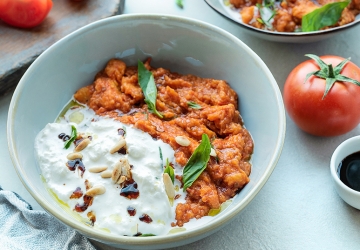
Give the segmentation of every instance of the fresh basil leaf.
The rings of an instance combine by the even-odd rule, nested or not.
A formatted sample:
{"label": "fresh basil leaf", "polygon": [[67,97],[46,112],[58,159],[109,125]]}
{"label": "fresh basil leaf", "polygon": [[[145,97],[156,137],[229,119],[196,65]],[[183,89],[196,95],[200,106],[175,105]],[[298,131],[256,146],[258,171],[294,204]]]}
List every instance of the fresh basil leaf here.
{"label": "fresh basil leaf", "polygon": [[164,173],[168,173],[168,175],[169,175],[171,179],[173,184],[174,184],[175,174],[174,175],[174,170],[170,165],[168,159],[166,161],[166,167],[164,171]]}
{"label": "fresh basil leaf", "polygon": [[319,30],[324,27],[334,25],[338,21],[341,16],[341,14],[344,9],[349,3],[349,1],[342,1],[344,2],[339,2],[329,3],[303,16],[302,21],[302,31],[305,32],[315,31]]}
{"label": "fresh basil leaf", "polygon": [[196,102],[190,101],[188,102],[187,103],[187,104],[190,108],[195,109],[201,109],[202,107],[198,104]]}
{"label": "fresh basil leaf", "polygon": [[210,156],[211,147],[209,138],[206,133],[202,135],[202,140],[201,142],[195,150],[188,161],[183,170],[183,189],[184,191],[193,184],[193,183],[200,175],[205,169],[209,160]]}
{"label": "fresh basil leaf", "polygon": [[77,137],[77,132],[76,127],[72,125],[71,127],[72,131],[71,130],[71,135],[70,139],[65,142],[64,148],[67,149],[69,148],[71,144]]}
{"label": "fresh basil leaf", "polygon": [[183,9],[184,8],[183,1],[184,0],[176,0],[176,2],[177,6]]}
{"label": "fresh basil leaf", "polygon": [[156,104],[157,90],[153,75],[151,72],[146,69],[143,63],[139,60],[138,63],[138,81],[141,88],[143,92],[145,98],[145,102],[148,106],[148,109],[159,117],[163,118],[162,114],[157,111],[156,108]]}

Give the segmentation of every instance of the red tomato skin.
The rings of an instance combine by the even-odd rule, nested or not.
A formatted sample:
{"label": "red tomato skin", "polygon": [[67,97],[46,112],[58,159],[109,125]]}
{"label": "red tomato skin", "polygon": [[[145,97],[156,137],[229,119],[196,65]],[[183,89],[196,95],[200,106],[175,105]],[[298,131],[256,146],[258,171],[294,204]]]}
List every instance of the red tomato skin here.
{"label": "red tomato skin", "polygon": [[[324,99],[322,99],[325,89],[325,80],[314,76],[310,77],[306,83],[304,83],[305,77],[307,73],[319,70],[319,68],[313,60],[307,60],[293,69],[285,82],[283,94],[285,107],[289,116],[302,130],[313,135],[320,136],[337,136],[348,132],[355,128],[360,122],[360,86],[347,82],[336,82],[328,93]],[[348,62],[340,73],[353,79],[360,81],[360,68],[351,62]],[[319,57],[327,64],[331,63],[334,67],[339,63],[344,60],[344,58],[329,55]]]}
{"label": "red tomato skin", "polygon": [[53,5],[52,0],[1,0],[0,7],[0,18],[6,23],[12,26],[23,28],[31,28],[36,26],[40,24],[46,17],[50,11]]}

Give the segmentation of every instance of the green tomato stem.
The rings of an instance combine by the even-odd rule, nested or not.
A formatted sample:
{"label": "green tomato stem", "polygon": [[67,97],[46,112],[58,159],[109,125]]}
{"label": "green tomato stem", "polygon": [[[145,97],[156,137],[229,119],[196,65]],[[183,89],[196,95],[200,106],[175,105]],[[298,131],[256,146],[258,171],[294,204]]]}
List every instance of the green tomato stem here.
{"label": "green tomato stem", "polygon": [[305,79],[304,83],[313,75],[326,81],[326,84],[324,92],[322,99],[324,99],[331,89],[335,82],[349,82],[357,85],[360,86],[360,82],[356,80],[340,74],[345,65],[349,62],[350,58],[344,60],[334,67],[330,64],[326,64],[321,58],[315,55],[311,54],[306,54],[305,56],[309,57],[314,60],[317,65],[318,65],[320,69],[316,71],[308,73],[305,78]]}
{"label": "green tomato stem", "polygon": [[335,78],[335,74],[332,64],[328,64],[328,78]]}

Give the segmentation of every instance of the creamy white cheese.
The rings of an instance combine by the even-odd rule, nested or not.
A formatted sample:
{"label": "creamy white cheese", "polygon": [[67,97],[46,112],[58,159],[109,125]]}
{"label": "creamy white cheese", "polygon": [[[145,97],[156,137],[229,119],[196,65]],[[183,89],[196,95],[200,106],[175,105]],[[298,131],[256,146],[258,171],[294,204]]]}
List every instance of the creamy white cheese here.
{"label": "creamy white cheese", "polygon": [[[50,123],[36,136],[35,149],[42,175],[45,179],[48,187],[57,195],[59,199],[68,204],[71,210],[75,208],[76,204],[83,204],[83,198],[69,199],[73,192],[79,187],[85,195],[86,190],[85,179],[93,186],[100,185],[104,186],[106,190],[104,194],[95,196],[92,204],[83,212],[79,212],[80,216],[87,219],[88,212],[93,212],[96,217],[94,228],[104,229],[118,235],[134,235],[138,233],[160,235],[167,234],[172,228],[170,223],[175,222],[175,209],[178,202],[183,202],[186,194],[177,188],[175,193],[180,195],[180,199],[176,199],[172,205],[166,194],[162,178],[163,168],[167,159],[175,165],[175,174],[182,175],[182,169],[175,164],[173,149],[167,144],[160,140],[155,140],[147,133],[109,118],[96,116],[94,112],[86,107],[76,107],[68,110],[62,119],[57,123]],[[112,172],[114,165],[122,158],[126,158],[132,166],[131,172],[133,180],[137,183],[140,195],[135,199],[129,199],[120,195],[121,187],[113,183],[111,178],[102,178],[100,173],[92,173],[87,170],[97,166],[107,166]],[[90,143],[82,152],[83,157],[82,161],[86,169],[82,177],[79,170],[72,171],[66,166],[68,154],[73,152],[75,147],[73,142],[68,150],[64,148],[64,141],[58,138],[59,134],[64,133],[70,135],[72,125],[76,127],[78,133],[93,137]],[[127,150],[127,154],[116,153],[112,154],[109,151],[119,139],[118,128],[126,131],[125,137]],[[144,214],[149,215],[153,222],[149,223],[138,220]],[[136,209],[136,214],[132,217],[127,210],[128,206]],[[175,186],[179,187],[181,183],[175,180]],[[160,156],[160,147],[162,152],[162,160]]]}

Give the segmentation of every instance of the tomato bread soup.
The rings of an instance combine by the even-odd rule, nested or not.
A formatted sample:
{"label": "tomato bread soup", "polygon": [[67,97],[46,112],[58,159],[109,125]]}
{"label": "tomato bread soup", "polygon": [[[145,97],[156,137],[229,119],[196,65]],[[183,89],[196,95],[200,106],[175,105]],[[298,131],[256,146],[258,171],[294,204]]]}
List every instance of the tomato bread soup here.
{"label": "tomato bread soup", "polygon": [[[91,201],[82,211],[74,210],[91,219],[93,225],[124,235],[145,236],[165,234],[175,227],[187,227],[187,223],[209,215],[215,215],[223,209],[226,202],[237,194],[248,183],[251,170],[250,160],[254,145],[251,135],[245,128],[238,109],[238,96],[225,81],[198,77],[193,75],[181,75],[162,68],[152,68],[148,59],[144,64],[139,62],[138,66],[128,66],[121,60],[111,59],[103,70],[96,75],[93,83],[78,90],[74,95],[74,99],[86,113],[93,112],[93,118],[81,118],[81,123],[73,125],[72,136],[64,134],[62,139],[75,150],[66,156],[78,160],[90,158],[97,162],[102,156],[110,167],[94,165],[91,169],[82,171],[76,178],[80,180],[85,195],[81,194],[77,198],[84,201],[89,195]],[[95,216],[103,212],[96,212],[97,197],[105,195],[110,196],[110,192],[114,192],[113,203],[106,204],[111,207],[111,216]],[[83,153],[81,159],[76,158],[83,148],[79,146],[86,139],[85,150],[93,149],[97,153]],[[115,228],[121,224],[137,229],[130,232]],[[106,174],[113,181],[107,182],[99,177],[106,178]],[[119,132],[108,134],[107,127]],[[77,119],[70,119],[70,114],[65,114],[66,119],[74,122]],[[124,222],[136,217],[134,224]],[[110,152],[101,149],[109,144]],[[97,173],[97,177],[93,177],[89,172]],[[65,129],[55,126],[58,132]],[[82,130],[79,138],[76,130]],[[71,170],[68,162],[66,171]],[[87,177],[93,183],[86,183]],[[107,138],[100,142],[99,137]],[[120,198],[126,200],[114,202]],[[163,212],[164,218],[158,216]]]}
{"label": "tomato bread soup", "polygon": [[[148,133],[155,139],[160,139],[168,144],[174,149],[176,162],[182,166],[184,166],[198,145],[202,135],[207,134],[212,141],[212,145],[216,152],[216,157],[211,157],[206,169],[187,191],[186,203],[178,205],[176,209],[176,224],[181,226],[192,218],[199,218],[208,214],[211,209],[218,209],[222,203],[232,197],[249,182],[249,177],[251,166],[249,162],[253,148],[253,142],[249,133],[244,127],[238,110],[237,95],[224,80],[205,79],[191,75],[179,75],[162,68],[152,69],[148,60],[145,65],[154,76],[158,93],[156,101],[156,107],[163,115],[162,119],[148,111],[148,107],[144,102],[144,97],[138,82],[137,67],[128,67],[120,60],[114,59],[109,61],[104,70],[97,75],[94,83],[77,91],[74,96],[76,100],[87,105],[99,115],[109,116],[126,124],[130,124]],[[190,146],[179,145],[175,139],[178,136],[185,136],[190,142]],[[196,103],[201,108],[194,108],[188,103]],[[176,176],[180,181],[182,176]]]}
{"label": "tomato bread soup", "polygon": [[224,0],[231,9],[237,11],[240,15],[239,17],[243,23],[250,25],[256,28],[261,29],[279,32],[309,32],[324,29],[328,29],[333,27],[342,26],[355,21],[356,17],[360,12],[360,2],[356,0],[347,1],[335,0],[318,0],[314,1],[310,0],[289,0],[285,1],[265,0]]}

